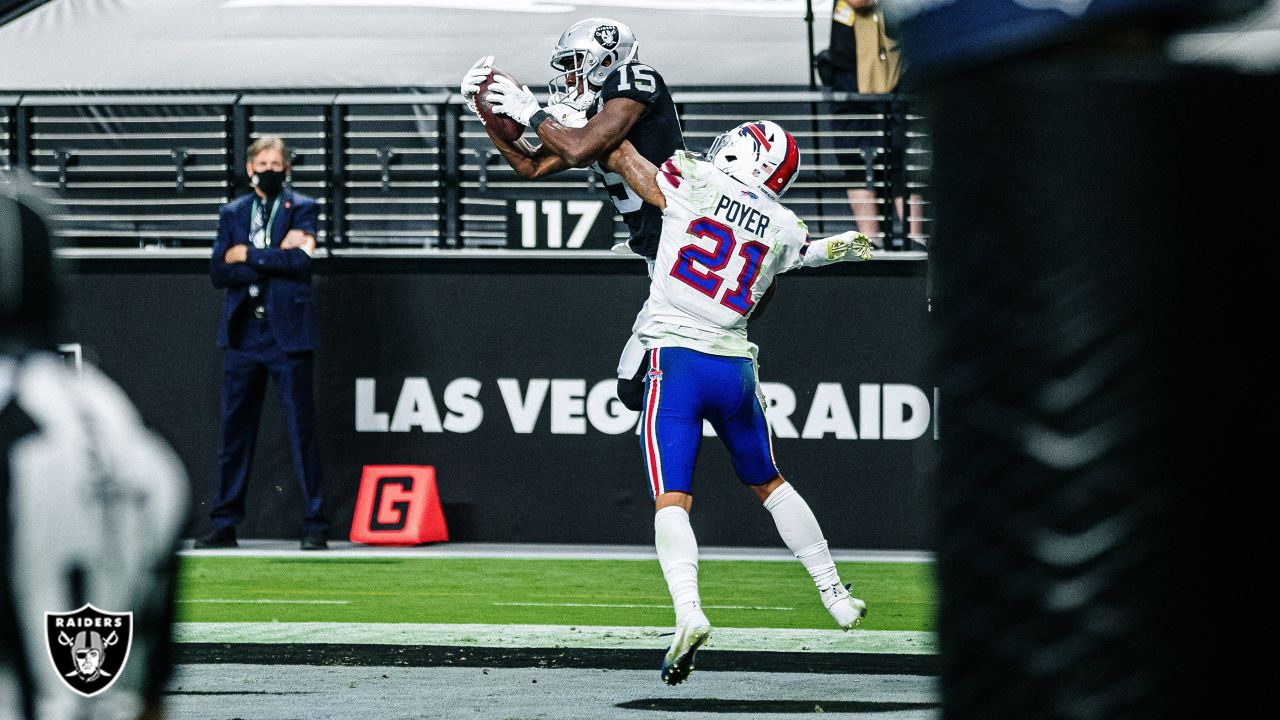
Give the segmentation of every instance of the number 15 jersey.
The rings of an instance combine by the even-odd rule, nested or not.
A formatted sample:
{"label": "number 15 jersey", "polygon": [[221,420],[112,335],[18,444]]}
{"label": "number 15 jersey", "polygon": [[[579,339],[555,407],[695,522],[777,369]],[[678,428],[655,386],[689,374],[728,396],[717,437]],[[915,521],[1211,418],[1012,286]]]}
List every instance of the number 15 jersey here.
{"label": "number 15 jersey", "polygon": [[747,338],[747,322],[754,308],[777,274],[801,266],[808,235],[805,225],[791,211],[754,188],[750,188],[690,153],[679,151],[661,165],[656,180],[667,202],[648,298],[632,330],[645,347],[682,347],[710,354],[754,358],[756,347]]}
{"label": "number 15 jersey", "polygon": [[[587,117],[593,117],[612,99],[625,98],[645,105],[645,110],[626,136],[639,154],[654,164],[660,164],[674,152],[686,148],[675,104],[664,80],[652,67],[637,61],[620,67],[606,78],[595,105],[588,110]],[[662,217],[659,209],[642,201],[625,183],[621,176],[602,169],[596,163],[592,168],[601,178],[619,213],[628,227],[629,235],[628,245],[632,251],[648,259],[653,259],[660,237]]]}

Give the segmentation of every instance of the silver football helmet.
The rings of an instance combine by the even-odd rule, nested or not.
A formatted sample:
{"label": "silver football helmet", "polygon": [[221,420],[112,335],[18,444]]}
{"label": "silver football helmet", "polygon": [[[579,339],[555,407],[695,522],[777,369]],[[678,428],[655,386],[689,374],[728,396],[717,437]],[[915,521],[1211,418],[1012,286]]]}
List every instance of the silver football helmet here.
{"label": "silver football helmet", "polygon": [[560,73],[548,83],[552,103],[565,103],[584,110],[592,103],[608,75],[621,66],[638,58],[638,42],[629,27],[620,22],[605,18],[588,18],[572,25],[562,34],[554,50],[549,64]]}
{"label": "silver football helmet", "polygon": [[708,152],[708,160],[717,168],[749,187],[758,189],[773,200],[779,200],[794,181],[800,169],[800,151],[794,137],[773,121],[752,121],[740,125],[718,136]]}

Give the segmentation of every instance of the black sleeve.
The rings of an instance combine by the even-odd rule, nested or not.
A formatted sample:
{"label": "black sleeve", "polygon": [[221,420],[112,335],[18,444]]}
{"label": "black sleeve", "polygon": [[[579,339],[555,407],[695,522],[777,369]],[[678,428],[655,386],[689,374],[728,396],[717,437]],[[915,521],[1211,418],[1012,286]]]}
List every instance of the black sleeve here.
{"label": "black sleeve", "polygon": [[634,411],[641,411],[643,407],[644,389],[644,379],[649,369],[649,355],[646,351],[643,361],[635,374],[632,378],[618,378],[617,393],[619,399],[627,409]]}
{"label": "black sleeve", "polygon": [[665,83],[655,69],[643,63],[630,63],[620,67],[606,78],[601,91],[601,97],[605,103],[614,98],[627,98],[651,107],[658,101],[665,89]]}

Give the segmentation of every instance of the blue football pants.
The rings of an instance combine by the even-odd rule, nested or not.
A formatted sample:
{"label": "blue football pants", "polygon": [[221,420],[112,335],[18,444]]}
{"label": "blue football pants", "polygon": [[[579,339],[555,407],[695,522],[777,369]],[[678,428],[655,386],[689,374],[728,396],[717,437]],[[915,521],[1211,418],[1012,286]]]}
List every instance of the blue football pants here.
{"label": "blue football pants", "polygon": [[730,453],[736,472],[743,484],[763,485],[779,474],[774,461],[770,433],[757,392],[757,380],[753,361],[747,358],[710,355],[683,348],[670,347],[649,349],[649,371],[645,379],[645,401],[642,416],[641,443],[652,496],[673,491],[690,493],[693,473],[702,438],[703,421],[708,420]]}

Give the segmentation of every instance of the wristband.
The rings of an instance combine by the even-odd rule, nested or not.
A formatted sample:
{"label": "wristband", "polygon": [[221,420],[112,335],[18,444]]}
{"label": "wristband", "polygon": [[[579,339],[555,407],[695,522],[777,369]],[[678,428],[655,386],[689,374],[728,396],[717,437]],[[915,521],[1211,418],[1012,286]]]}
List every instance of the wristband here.
{"label": "wristband", "polygon": [[539,109],[530,117],[529,126],[535,133],[542,122],[553,118],[548,113],[541,109]]}

